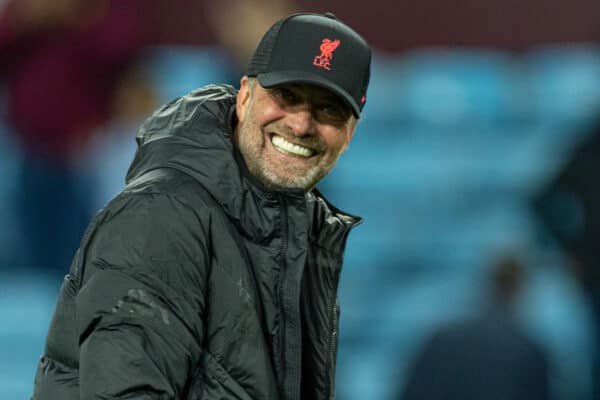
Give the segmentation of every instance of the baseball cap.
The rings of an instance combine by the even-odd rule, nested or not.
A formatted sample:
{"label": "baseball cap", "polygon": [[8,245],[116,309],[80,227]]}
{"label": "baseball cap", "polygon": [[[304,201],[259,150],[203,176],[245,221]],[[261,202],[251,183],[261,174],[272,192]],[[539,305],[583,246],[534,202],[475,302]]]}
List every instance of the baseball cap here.
{"label": "baseball cap", "polygon": [[252,57],[246,71],[247,76],[256,77],[262,87],[268,88],[288,83],[303,83],[316,85],[332,91],[352,109],[355,115],[359,117],[366,101],[366,93],[370,76],[371,51],[367,43],[359,34],[339,20],[333,14],[299,13],[285,17],[274,24],[263,36]]}

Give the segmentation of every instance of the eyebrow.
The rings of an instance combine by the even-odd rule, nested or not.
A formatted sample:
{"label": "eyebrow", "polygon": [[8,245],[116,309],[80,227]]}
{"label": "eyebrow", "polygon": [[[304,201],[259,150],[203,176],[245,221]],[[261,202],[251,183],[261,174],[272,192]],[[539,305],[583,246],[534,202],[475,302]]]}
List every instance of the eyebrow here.
{"label": "eyebrow", "polygon": [[291,90],[307,100],[316,103],[330,103],[335,105],[347,112],[352,113],[352,109],[343,99],[326,89],[318,86],[310,85],[299,83],[294,83],[287,86],[288,90]]}
{"label": "eyebrow", "polygon": [[339,97],[332,93],[328,90],[326,88],[322,88],[318,86],[302,84],[293,84],[289,86],[291,90],[292,89],[300,91],[305,93],[310,96],[313,95],[324,99],[328,101],[334,101],[338,102],[343,103]]}
{"label": "eyebrow", "polygon": [[[314,99],[315,102],[322,102],[331,103],[343,108],[347,108],[347,106],[345,102],[337,96],[325,90],[321,91],[316,92],[312,95]],[[309,99],[311,95],[309,93]]]}

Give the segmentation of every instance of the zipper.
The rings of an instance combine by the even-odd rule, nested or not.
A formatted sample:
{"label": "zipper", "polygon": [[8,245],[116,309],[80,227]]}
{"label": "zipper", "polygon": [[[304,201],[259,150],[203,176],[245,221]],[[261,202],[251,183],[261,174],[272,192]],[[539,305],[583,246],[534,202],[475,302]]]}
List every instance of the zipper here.
{"label": "zipper", "polygon": [[[288,201],[283,195],[280,198],[281,205],[282,243],[282,256],[280,266],[281,270],[279,283],[278,285],[280,308],[281,321],[279,343],[280,341],[280,366],[282,370],[283,398],[287,400],[294,400],[298,399],[301,368],[298,368],[301,358],[298,349],[298,343],[300,343],[301,337],[300,327],[298,323],[299,319],[299,310],[294,308],[293,301],[296,301],[299,294],[295,292],[296,288],[292,287],[288,288],[286,297],[286,282],[290,282],[288,276],[291,272],[288,270],[287,257],[289,246]],[[289,350],[289,356],[286,363],[286,354]],[[293,347],[288,349],[290,342]]]}
{"label": "zipper", "polygon": [[281,372],[281,381],[283,393],[285,398],[285,386],[287,372],[285,366],[285,348],[286,312],[285,295],[284,291],[285,287],[287,252],[289,246],[288,239],[287,203],[285,199],[282,195],[280,198],[281,212],[282,251],[282,255],[280,261],[280,270],[278,288],[280,315],[278,360],[279,358],[279,368]]}

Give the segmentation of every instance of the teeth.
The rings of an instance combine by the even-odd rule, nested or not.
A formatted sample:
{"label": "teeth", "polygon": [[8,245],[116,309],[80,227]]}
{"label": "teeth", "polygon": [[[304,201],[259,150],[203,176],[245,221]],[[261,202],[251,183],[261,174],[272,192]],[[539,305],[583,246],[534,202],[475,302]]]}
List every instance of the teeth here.
{"label": "teeth", "polygon": [[298,156],[305,157],[309,157],[313,154],[312,150],[292,143],[277,135],[273,135],[272,140],[273,145],[279,150],[283,151],[283,152]]}

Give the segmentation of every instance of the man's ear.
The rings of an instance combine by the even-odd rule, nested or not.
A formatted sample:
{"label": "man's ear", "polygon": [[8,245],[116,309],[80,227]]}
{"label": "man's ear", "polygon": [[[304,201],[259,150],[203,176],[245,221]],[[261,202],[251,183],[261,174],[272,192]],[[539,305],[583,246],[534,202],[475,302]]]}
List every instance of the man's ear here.
{"label": "man's ear", "polygon": [[250,89],[247,75],[241,78],[240,85],[240,89],[239,89],[236,101],[236,114],[239,122],[243,122],[249,102],[250,98]]}

